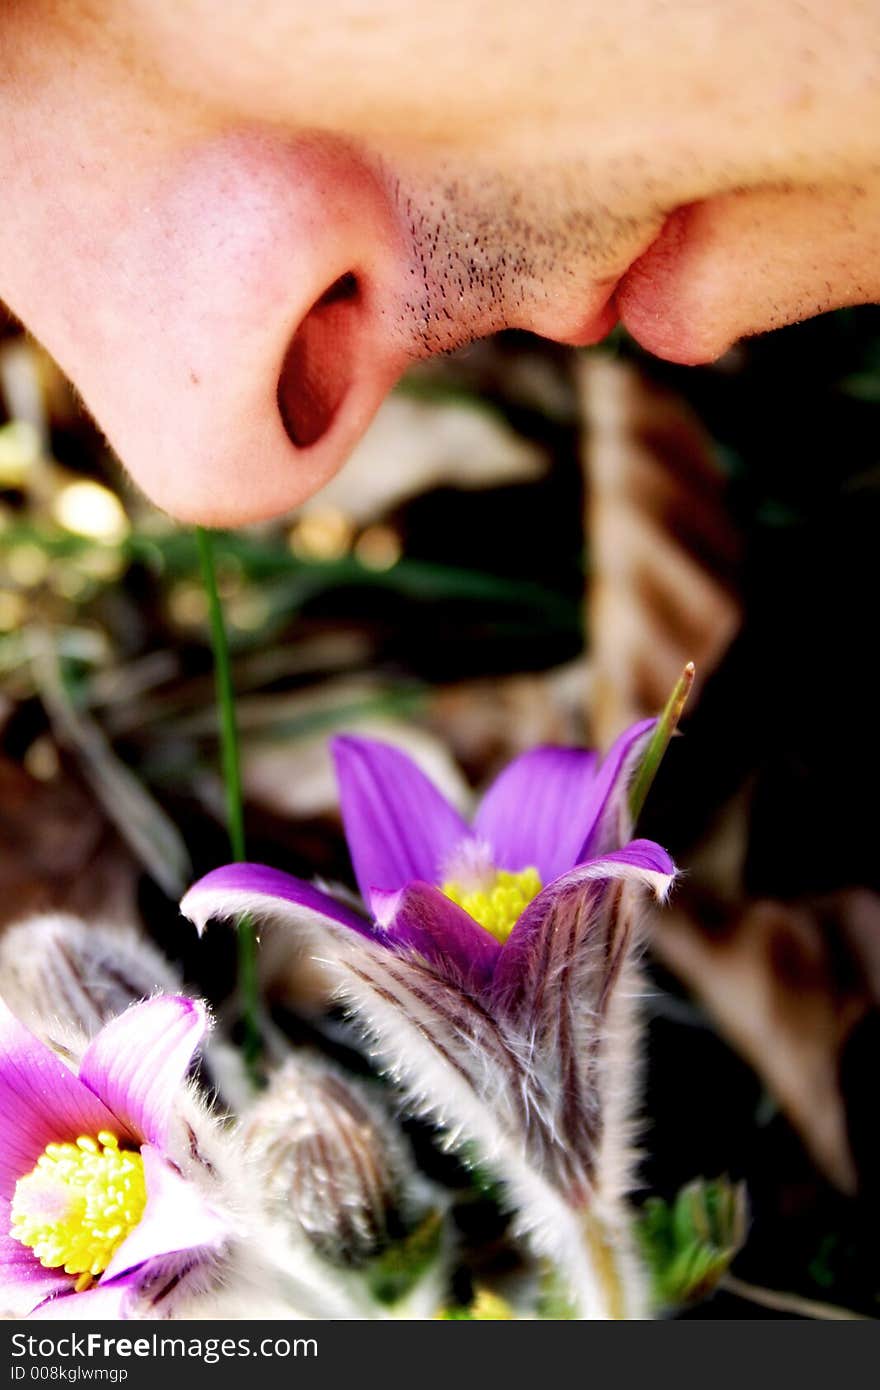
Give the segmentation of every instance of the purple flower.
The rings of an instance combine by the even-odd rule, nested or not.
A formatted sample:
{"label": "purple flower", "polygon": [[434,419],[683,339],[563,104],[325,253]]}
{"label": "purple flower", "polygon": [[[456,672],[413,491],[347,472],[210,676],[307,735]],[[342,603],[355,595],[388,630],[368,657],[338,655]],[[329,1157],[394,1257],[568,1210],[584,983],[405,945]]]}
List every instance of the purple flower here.
{"label": "purple flower", "polygon": [[444,1122],[453,1139],[472,1140],[503,1175],[519,1205],[542,1211],[531,1223],[552,1222],[561,1209],[583,1210],[623,1180],[603,1177],[603,1155],[625,1148],[625,1106],[619,1095],[631,990],[626,984],[635,910],[645,887],[665,896],[676,872],[667,852],[651,841],[631,839],[627,789],[651,739],[655,720],[627,729],[601,763],[591,751],[540,747],[516,760],[493,782],[469,825],[403,752],[378,742],[345,736],[334,742],[343,818],[356,876],[371,919],[316,886],[266,866],[235,863],[207,874],[185,897],[181,910],[201,928],[213,917],[247,913],[286,921],[308,932],[350,1006],[364,1021],[390,1071],[403,1081],[415,1103]]}
{"label": "purple flower", "polygon": [[193,1124],[186,1074],[207,1024],[203,1006],[184,996],[164,995],[136,1004],[104,1026],[86,1047],[78,1063],[70,1065],[31,1032],[0,1001],[0,1282],[5,1306],[24,1315],[38,1309],[41,1316],[123,1317],[144,1297],[159,1309],[166,1294],[217,1263],[232,1234],[228,1220],[206,1191],[212,1167],[201,1152]]}

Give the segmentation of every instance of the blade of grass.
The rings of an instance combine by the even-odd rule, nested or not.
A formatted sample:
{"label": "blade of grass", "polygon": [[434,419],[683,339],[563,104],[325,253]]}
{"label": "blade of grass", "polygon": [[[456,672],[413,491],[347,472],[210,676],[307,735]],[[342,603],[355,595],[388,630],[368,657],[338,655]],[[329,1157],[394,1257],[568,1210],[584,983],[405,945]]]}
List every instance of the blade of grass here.
{"label": "blade of grass", "polygon": [[[203,582],[207,598],[214,663],[223,776],[229,839],[233,858],[240,862],[246,858],[239,742],[227,636],[217,583],[212,538],[204,528],[196,527],[196,535]],[[244,1033],[243,1046],[244,1061],[251,1080],[257,1085],[260,1080],[260,1059],[262,1048],[256,936],[251,918],[244,916],[237,922],[238,960],[238,984]]]}
{"label": "blade of grass", "polygon": [[695,672],[694,662],[689,662],[685,667],[668,700],[658,720],[652,737],[638,770],[630,792],[630,811],[634,827],[646,801],[652,784],[683,712],[694,680]]}
{"label": "blade of grass", "polygon": [[142,783],[118,757],[102,728],[76,703],[65,674],[64,652],[56,635],[33,623],[24,635],[34,679],[58,743],[76,755],[84,774],[105,812],[142,865],[171,899],[179,898],[192,875],[190,859],[182,835]]}

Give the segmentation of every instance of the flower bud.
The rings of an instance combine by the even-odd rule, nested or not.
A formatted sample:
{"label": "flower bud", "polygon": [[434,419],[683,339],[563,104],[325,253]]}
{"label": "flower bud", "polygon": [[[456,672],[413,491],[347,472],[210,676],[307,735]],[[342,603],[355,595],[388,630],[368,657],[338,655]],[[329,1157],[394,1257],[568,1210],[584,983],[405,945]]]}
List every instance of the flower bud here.
{"label": "flower bud", "polygon": [[293,1223],[322,1257],[338,1265],[359,1266],[380,1251],[392,1237],[389,1226],[398,1210],[409,1165],[401,1138],[393,1131],[391,1117],[366,1094],[366,1088],[322,1060],[298,1056],[284,1063],[244,1120],[243,1137],[248,1154],[257,1158],[264,1172],[266,1208],[273,1219]]}
{"label": "flower bud", "polygon": [[131,1004],[161,991],[174,993],[180,990],[180,980],[158,951],[132,929],[90,925],[74,916],[58,913],[30,918],[7,930],[0,939],[0,994],[18,1017],[39,1027],[61,1023],[89,1038]]}

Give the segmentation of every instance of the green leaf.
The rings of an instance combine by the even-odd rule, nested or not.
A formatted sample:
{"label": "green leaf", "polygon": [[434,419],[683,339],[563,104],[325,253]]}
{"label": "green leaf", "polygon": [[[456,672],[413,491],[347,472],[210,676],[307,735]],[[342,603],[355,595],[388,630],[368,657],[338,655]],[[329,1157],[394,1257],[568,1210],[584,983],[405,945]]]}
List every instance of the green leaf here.
{"label": "green leaf", "polygon": [[747,1223],[747,1205],[744,1184],[732,1184],[726,1177],[712,1181],[699,1178],[682,1189],[671,1204],[655,1196],[645,1203],[637,1229],[644,1256],[650,1272],[656,1301],[662,1307],[672,1307],[702,1299],[715,1289],[744,1243]]}
{"label": "green leaf", "polygon": [[406,1237],[387,1248],[369,1267],[367,1273],[368,1287],[377,1301],[387,1305],[397,1303],[409,1293],[433,1264],[439,1253],[442,1235],[443,1221],[440,1212],[433,1210]]}

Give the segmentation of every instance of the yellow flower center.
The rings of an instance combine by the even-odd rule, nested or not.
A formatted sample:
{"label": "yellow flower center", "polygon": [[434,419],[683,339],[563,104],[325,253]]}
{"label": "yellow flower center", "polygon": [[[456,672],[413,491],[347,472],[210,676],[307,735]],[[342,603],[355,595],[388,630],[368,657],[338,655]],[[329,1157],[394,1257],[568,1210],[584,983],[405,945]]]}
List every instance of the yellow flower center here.
{"label": "yellow flower center", "polygon": [[141,1219],[146,1203],[146,1190],[141,1153],[120,1149],[116,1135],[102,1130],[96,1137],[80,1136],[75,1142],[49,1143],[34,1168],[17,1182],[12,1202],[10,1235],[32,1250],[45,1268],[63,1268],[68,1274],[77,1275],[76,1290],[81,1291],[107,1269],[116,1250]]}
{"label": "yellow flower center", "polygon": [[542,889],[541,877],[533,866],[516,872],[501,869],[491,871],[489,877],[472,884],[449,880],[442,885],[442,892],[463,909],[503,944],[507,941],[519,916]]}

